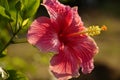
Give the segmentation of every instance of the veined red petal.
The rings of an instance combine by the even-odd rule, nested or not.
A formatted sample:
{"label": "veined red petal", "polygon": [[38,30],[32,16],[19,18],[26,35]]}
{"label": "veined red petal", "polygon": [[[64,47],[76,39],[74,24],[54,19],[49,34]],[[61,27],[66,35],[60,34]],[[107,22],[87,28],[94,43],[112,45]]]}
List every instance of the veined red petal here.
{"label": "veined red petal", "polygon": [[74,23],[74,25],[81,27],[83,27],[83,23],[80,16],[79,17],[78,11],[78,7],[74,7],[72,8],[73,14],[73,19],[72,23]]}
{"label": "veined red petal", "polygon": [[91,72],[94,68],[93,59],[92,59],[87,62],[85,62],[81,64],[82,70],[82,71],[84,74],[91,73]]}
{"label": "veined red petal", "polygon": [[[43,0],[43,4],[46,8],[50,16],[50,18],[53,22],[54,21],[59,24],[59,27],[63,27],[64,28],[70,25],[72,21],[73,17],[73,14],[71,8],[68,6],[66,6],[62,4],[59,2],[57,1],[59,0]],[[60,25],[61,24],[63,25]]]}
{"label": "veined red petal", "polygon": [[94,68],[93,61],[93,57],[94,57],[97,52],[98,54],[98,48],[95,42],[91,37],[83,35],[83,36],[74,37],[70,38],[70,42],[71,41],[69,45],[70,47],[71,45],[74,51],[75,52],[76,52],[78,57],[80,58],[82,62],[80,66],[82,67],[82,72],[85,73],[90,73],[93,69]]}
{"label": "veined red petal", "polygon": [[68,34],[77,32],[84,28],[83,23],[78,13],[78,8],[76,7],[71,8],[71,7],[64,5],[59,2],[57,1],[59,0],[43,0],[43,4],[46,8],[50,16],[50,19],[54,22],[56,23],[54,24],[57,24],[59,28],[58,32],[62,32],[64,34]]}
{"label": "veined red petal", "polygon": [[79,72],[78,72],[80,65],[82,68],[82,72],[85,73],[89,73],[93,70],[94,66],[93,64],[93,60],[92,60],[94,56],[98,51],[98,48],[96,44],[93,39],[89,37],[84,35],[84,36],[73,37],[68,40],[70,40],[69,44],[65,45],[64,46],[62,50],[61,48],[62,52],[60,50],[60,53],[55,55],[51,60],[51,70],[56,77],[59,78],[63,78],[60,80],[65,80],[70,78],[76,75],[73,74],[77,74],[77,76]]}
{"label": "veined red petal", "polygon": [[78,8],[76,7],[74,7],[71,9],[73,14],[73,18],[70,26],[65,29],[66,34],[69,34],[67,35],[74,33],[82,31],[82,30],[86,28],[83,26],[83,22],[82,22],[81,18],[78,13]]}
{"label": "veined red petal", "polygon": [[60,51],[59,54],[54,55],[52,59],[51,58],[51,62],[50,69],[55,76],[60,80],[67,80],[73,77],[79,76],[79,71],[81,60],[79,59],[78,58],[75,52],[69,47],[65,46],[64,49],[65,50]]}
{"label": "veined red petal", "polygon": [[58,51],[60,43],[58,39],[58,37],[54,27],[51,22],[49,18],[45,17],[40,17],[36,19],[31,25],[29,30],[28,31],[28,35],[27,36],[28,42],[34,45],[38,48],[43,51],[47,51],[48,53],[48,51],[52,52],[56,51],[54,52]]}
{"label": "veined red petal", "polygon": [[99,50],[98,49],[97,45],[94,40],[90,37],[88,36],[83,35],[81,36],[73,37],[69,38],[70,44],[68,45],[72,46],[72,47],[75,51],[79,53],[78,57],[79,56],[82,60],[82,63],[85,63],[89,61],[93,58],[96,53],[98,53]]}

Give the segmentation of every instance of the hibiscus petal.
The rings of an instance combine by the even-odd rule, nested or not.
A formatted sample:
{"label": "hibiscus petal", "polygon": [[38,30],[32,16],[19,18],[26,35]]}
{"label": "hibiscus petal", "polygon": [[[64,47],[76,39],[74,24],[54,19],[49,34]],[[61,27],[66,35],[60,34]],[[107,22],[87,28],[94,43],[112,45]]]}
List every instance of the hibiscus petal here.
{"label": "hibiscus petal", "polygon": [[75,7],[71,8],[73,16],[73,18],[70,26],[66,27],[64,30],[65,34],[69,34],[67,35],[74,33],[79,32],[85,29],[84,25],[83,27],[83,23],[81,19],[81,18],[78,13],[78,7]]}
{"label": "hibiscus petal", "polygon": [[66,6],[62,4],[59,2],[57,1],[59,0],[43,0],[43,4],[46,8],[50,16],[50,19],[53,21],[58,22],[56,23],[61,24],[63,25],[59,27],[63,27],[64,29],[65,26],[69,26],[71,24],[73,16],[71,8],[68,6]]}
{"label": "hibiscus petal", "polygon": [[60,44],[58,40],[57,33],[56,34],[55,29],[52,24],[49,18],[45,17],[40,17],[36,19],[31,25],[29,30],[28,31],[28,35],[27,36],[28,42],[34,45],[39,48],[39,49],[43,51],[47,51],[48,53],[48,51],[52,52],[56,51],[55,52],[57,51]]}
{"label": "hibiscus petal", "polygon": [[81,65],[82,69],[82,71],[84,74],[91,73],[91,72],[94,68],[93,59],[89,60],[91,61],[86,62]]}
{"label": "hibiscus petal", "polygon": [[79,57],[82,59],[82,63],[90,61],[94,56],[97,52],[98,54],[98,49],[97,45],[94,40],[90,37],[89,36],[81,35],[82,36],[72,37],[68,40],[70,41],[69,44],[70,42],[69,46],[70,44],[74,50],[79,53]]}
{"label": "hibiscus petal", "polygon": [[82,60],[82,61],[81,65],[83,69],[81,70],[85,73],[90,73],[94,67],[93,68],[93,64],[92,60],[95,54],[98,53],[98,48],[95,42],[92,38],[88,36],[82,35],[83,36],[70,37],[69,40],[69,44],[67,44],[70,48],[70,45],[73,49],[75,53],[76,52],[78,57]]}
{"label": "hibiscus petal", "polygon": [[83,26],[83,22],[82,22],[81,18],[78,13],[78,7],[73,7],[72,9],[73,13],[73,17],[74,15],[72,23],[77,26],[82,27]]}
{"label": "hibiscus petal", "polygon": [[81,62],[81,60],[78,60],[76,55],[74,54],[76,54],[71,48],[66,46],[65,48],[64,46],[64,50],[59,52],[59,54],[54,55],[52,59],[51,60],[51,64],[50,69],[55,76],[59,79],[62,80],[66,80],[72,78],[70,77],[75,77],[79,76],[79,67],[81,66],[79,66]]}
{"label": "hibiscus petal", "polygon": [[97,45],[93,39],[91,37],[87,36],[82,39],[81,37],[81,41],[78,42],[80,42],[79,45],[78,49],[81,51],[81,55],[80,55],[82,59],[83,64],[85,62],[91,61],[90,60],[95,56],[96,52],[97,54],[99,50]]}

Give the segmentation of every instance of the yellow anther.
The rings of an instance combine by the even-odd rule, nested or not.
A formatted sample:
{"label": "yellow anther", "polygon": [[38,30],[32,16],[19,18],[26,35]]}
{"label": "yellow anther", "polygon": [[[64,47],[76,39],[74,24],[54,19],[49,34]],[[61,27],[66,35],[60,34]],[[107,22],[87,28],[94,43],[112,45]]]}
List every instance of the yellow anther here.
{"label": "yellow anther", "polygon": [[70,34],[67,36],[74,36],[84,34],[88,34],[89,36],[93,36],[98,35],[102,32],[100,31],[106,31],[107,29],[107,28],[104,24],[102,27],[96,26],[91,26],[80,32]]}
{"label": "yellow anther", "polygon": [[100,26],[91,26],[87,28],[86,33],[91,36],[92,36],[100,34],[101,28],[98,27]]}
{"label": "yellow anther", "polygon": [[107,28],[104,24],[101,28],[98,26],[91,26],[87,28],[86,33],[91,36],[99,35],[101,32],[102,31],[108,30],[107,29]]}

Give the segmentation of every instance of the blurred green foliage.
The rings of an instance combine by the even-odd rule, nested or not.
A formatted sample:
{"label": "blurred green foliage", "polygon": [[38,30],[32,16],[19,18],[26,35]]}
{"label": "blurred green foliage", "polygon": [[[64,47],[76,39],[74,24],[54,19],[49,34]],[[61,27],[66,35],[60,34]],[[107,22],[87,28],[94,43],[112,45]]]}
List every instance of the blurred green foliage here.
{"label": "blurred green foliage", "polygon": [[[16,43],[19,41],[20,42],[19,38],[20,32],[26,32],[31,21],[37,11],[38,7],[39,9],[40,4],[40,0],[0,0],[0,58],[6,57],[5,56],[7,53],[7,47],[12,43]],[[9,75],[10,75],[8,79],[6,80],[28,80],[22,73],[15,70],[14,71],[14,67],[10,70],[8,70]],[[26,64],[27,65],[22,59],[18,58],[13,58],[14,60],[13,59],[13,64],[18,65],[16,66],[22,67]],[[8,64],[8,65],[5,63],[8,67],[5,68],[10,68],[10,65],[12,64]],[[2,59],[0,62],[1,65],[3,62],[1,63]],[[8,61],[7,61],[8,63],[10,62]],[[8,59],[3,59],[6,60]],[[17,39],[18,41],[16,41]]]}
{"label": "blurred green foliage", "polygon": [[26,0],[10,0],[12,1],[6,0],[0,0],[0,33],[1,31],[0,36],[0,51],[2,50],[5,45],[5,44],[13,42],[15,40],[11,40],[11,42],[9,42],[12,36],[15,36],[19,34],[19,32],[25,32],[27,30],[29,23],[30,25],[31,20],[34,16],[34,15],[36,12],[40,4],[40,0],[30,0],[32,1]]}
{"label": "blurred green foliage", "polygon": [[5,80],[28,80],[28,79],[24,74],[19,71],[15,70],[7,70],[8,74],[9,74],[9,78]]}

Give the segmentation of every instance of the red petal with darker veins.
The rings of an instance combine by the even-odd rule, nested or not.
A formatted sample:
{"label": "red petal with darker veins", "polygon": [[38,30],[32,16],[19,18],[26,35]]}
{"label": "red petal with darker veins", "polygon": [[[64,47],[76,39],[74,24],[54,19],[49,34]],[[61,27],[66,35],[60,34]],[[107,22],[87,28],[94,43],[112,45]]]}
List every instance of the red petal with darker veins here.
{"label": "red petal with darker veins", "polygon": [[46,17],[40,17],[36,19],[31,25],[30,29],[28,31],[28,35],[27,36],[28,42],[34,45],[44,52],[50,52],[48,51],[53,52],[58,52],[59,47],[60,45],[60,41],[59,43],[58,37],[56,31],[56,30],[52,24],[50,19]]}
{"label": "red petal with darker veins", "polygon": [[77,55],[70,47],[64,46],[64,50],[60,51],[58,54],[54,55],[52,59],[51,58],[51,62],[50,69],[55,76],[59,79],[62,80],[66,80],[72,78],[74,75],[74,77],[79,76],[79,69],[81,61],[81,60],[78,59]]}
{"label": "red petal with darker veins", "polygon": [[58,0],[43,0],[43,4],[46,8],[50,16],[50,18],[53,22],[57,23],[61,30],[61,27],[63,29],[71,24],[73,18],[73,14],[71,8],[68,6],[66,6],[58,2]]}
{"label": "red petal with darker veins", "polygon": [[35,20],[31,25],[29,31],[28,29],[28,34],[27,36],[28,42],[34,45],[40,49],[40,50],[48,52],[54,52],[59,54],[55,54],[51,60],[51,63],[50,68],[53,74],[60,80],[65,80],[70,79],[70,78],[75,76],[79,76],[79,68],[82,67],[82,72],[85,73],[89,73],[93,70],[94,66],[93,63],[93,59],[94,55],[98,52],[98,48],[95,42],[92,38],[85,34],[80,35],[68,36],[71,34],[75,33],[80,32],[86,28],[83,25],[83,23],[77,11],[77,7],[72,8],[68,6],[62,4],[56,0],[43,0],[43,4],[46,8],[50,16],[50,18],[44,17],[40,17]]}

